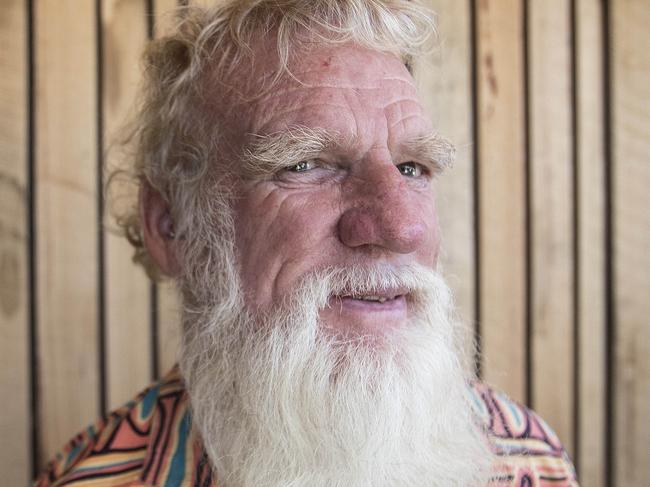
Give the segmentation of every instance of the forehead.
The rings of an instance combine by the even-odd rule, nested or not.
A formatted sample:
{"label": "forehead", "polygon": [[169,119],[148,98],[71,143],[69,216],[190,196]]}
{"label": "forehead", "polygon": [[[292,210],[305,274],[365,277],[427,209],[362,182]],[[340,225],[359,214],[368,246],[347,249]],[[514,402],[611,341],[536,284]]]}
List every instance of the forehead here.
{"label": "forehead", "polygon": [[419,99],[414,80],[400,59],[392,54],[374,51],[355,45],[315,46],[301,52],[288,66],[290,72],[283,74],[270,90],[269,83],[276,73],[277,58],[269,54],[249,72],[239,76],[250,76],[243,98],[248,101],[232,104],[233,127],[241,134],[263,135],[280,131],[295,125],[329,129],[354,139],[371,134],[389,139],[401,136],[411,136],[430,131],[430,122]]}

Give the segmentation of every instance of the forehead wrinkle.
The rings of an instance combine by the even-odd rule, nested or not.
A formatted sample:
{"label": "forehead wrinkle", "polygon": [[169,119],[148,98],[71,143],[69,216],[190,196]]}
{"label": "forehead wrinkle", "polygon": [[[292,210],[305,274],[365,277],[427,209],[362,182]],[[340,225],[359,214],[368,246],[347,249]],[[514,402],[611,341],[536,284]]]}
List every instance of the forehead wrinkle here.
{"label": "forehead wrinkle", "polygon": [[[292,73],[294,77],[285,81],[290,82],[295,82],[305,86],[310,84],[306,81],[299,78],[301,77],[308,77],[313,74],[317,74],[319,78],[330,79],[337,78],[341,74],[339,69],[334,69],[324,70],[320,68],[313,69]],[[409,77],[395,76],[380,76],[382,77],[372,79],[372,81],[379,83],[386,81],[393,81],[409,85],[410,86],[415,86],[413,78]]]}
{"label": "forehead wrinkle", "polygon": [[[263,135],[283,130],[288,126],[304,126],[317,129],[324,129],[329,126],[335,132],[339,134],[346,131],[338,128],[346,126],[351,117],[346,114],[340,115],[336,121],[332,120],[332,113],[339,114],[349,108],[345,105],[341,105],[333,103],[309,103],[311,104],[298,106],[279,111],[273,111],[273,113],[269,113],[268,117],[251,127],[250,133]],[[329,111],[321,110],[325,106],[333,107],[335,110]],[[314,112],[315,107],[318,117],[306,116]],[[294,117],[289,116],[295,113]]]}
{"label": "forehead wrinkle", "polygon": [[274,111],[271,116],[270,120],[265,120],[259,127],[254,129],[252,133],[264,134],[264,127],[276,121],[275,118],[280,117],[296,112],[300,112],[308,108],[319,107],[331,107],[346,110],[348,106],[332,103],[320,102],[316,103],[302,104],[296,107],[288,108],[286,110],[278,111]]}
{"label": "forehead wrinkle", "polygon": [[389,126],[389,130],[393,130],[397,126],[401,125],[405,132],[406,130],[406,122],[416,119],[426,120],[426,116],[425,118],[423,114],[411,114],[409,115],[400,117]]}
{"label": "forehead wrinkle", "polygon": [[[386,119],[389,129],[395,127],[395,125],[406,118],[415,117],[419,117],[426,121],[426,117],[419,102],[416,98],[409,98],[401,97],[386,103],[381,109],[385,113]],[[397,120],[397,122],[391,123],[391,120]]]}
{"label": "forehead wrinkle", "polygon": [[419,101],[417,97],[405,96],[401,96],[387,102],[382,106],[380,108],[385,111],[390,109],[391,107],[396,106],[401,112],[402,108],[402,104],[416,105],[416,108],[421,108]]}
{"label": "forehead wrinkle", "polygon": [[[272,93],[264,94],[257,99],[261,102],[269,101],[275,98],[293,94],[300,91],[312,89],[350,90],[358,92],[359,91],[375,91],[387,88],[381,84],[372,85],[342,84],[325,84],[321,83],[310,84],[305,82],[298,86],[294,86],[283,89],[275,90]],[[386,78],[387,80],[398,81],[404,84],[409,88],[412,88],[415,94],[417,91],[415,85],[408,80],[397,78]],[[378,81],[385,81],[383,79]]]}
{"label": "forehead wrinkle", "polygon": [[390,139],[389,143],[393,141],[403,139],[407,133],[430,131],[430,120],[417,99],[405,98],[390,101],[384,108],[384,113]]}

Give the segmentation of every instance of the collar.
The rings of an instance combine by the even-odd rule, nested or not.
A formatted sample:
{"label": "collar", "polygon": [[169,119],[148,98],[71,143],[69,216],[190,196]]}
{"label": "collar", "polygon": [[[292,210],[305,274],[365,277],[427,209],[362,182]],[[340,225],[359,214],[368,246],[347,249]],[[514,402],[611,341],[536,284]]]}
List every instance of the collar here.
{"label": "collar", "polygon": [[150,416],[149,441],[145,456],[140,483],[135,485],[148,486],[187,486],[216,487],[201,439],[191,424],[190,401],[176,365],[162,380],[144,395],[141,402],[142,412]]}

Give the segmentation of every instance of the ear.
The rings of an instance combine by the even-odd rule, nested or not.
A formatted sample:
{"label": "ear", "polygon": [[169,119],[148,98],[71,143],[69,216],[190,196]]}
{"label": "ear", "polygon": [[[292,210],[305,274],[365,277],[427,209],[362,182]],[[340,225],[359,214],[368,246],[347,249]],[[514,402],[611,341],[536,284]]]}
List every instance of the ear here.
{"label": "ear", "polygon": [[172,277],[177,276],[180,270],[177,255],[177,236],[174,229],[174,223],[170,213],[168,204],[157,190],[152,187],[147,181],[143,181],[139,195],[139,209],[145,247],[158,268],[166,275]]}

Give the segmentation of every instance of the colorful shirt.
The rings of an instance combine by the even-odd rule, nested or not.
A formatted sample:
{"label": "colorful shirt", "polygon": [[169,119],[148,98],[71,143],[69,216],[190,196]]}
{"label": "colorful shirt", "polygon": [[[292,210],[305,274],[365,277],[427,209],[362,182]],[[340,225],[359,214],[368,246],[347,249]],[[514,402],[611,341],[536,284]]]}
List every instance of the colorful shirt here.
{"label": "colorful shirt", "polygon": [[[189,399],[176,367],[163,380],[142,392],[137,398],[111,413],[73,438],[46,468],[34,483],[36,487],[72,485],[105,486],[217,487],[199,437],[190,423]],[[482,383],[474,383],[470,390],[471,398],[494,446],[498,458],[489,487],[577,487],[573,466],[556,435],[539,416]]]}

